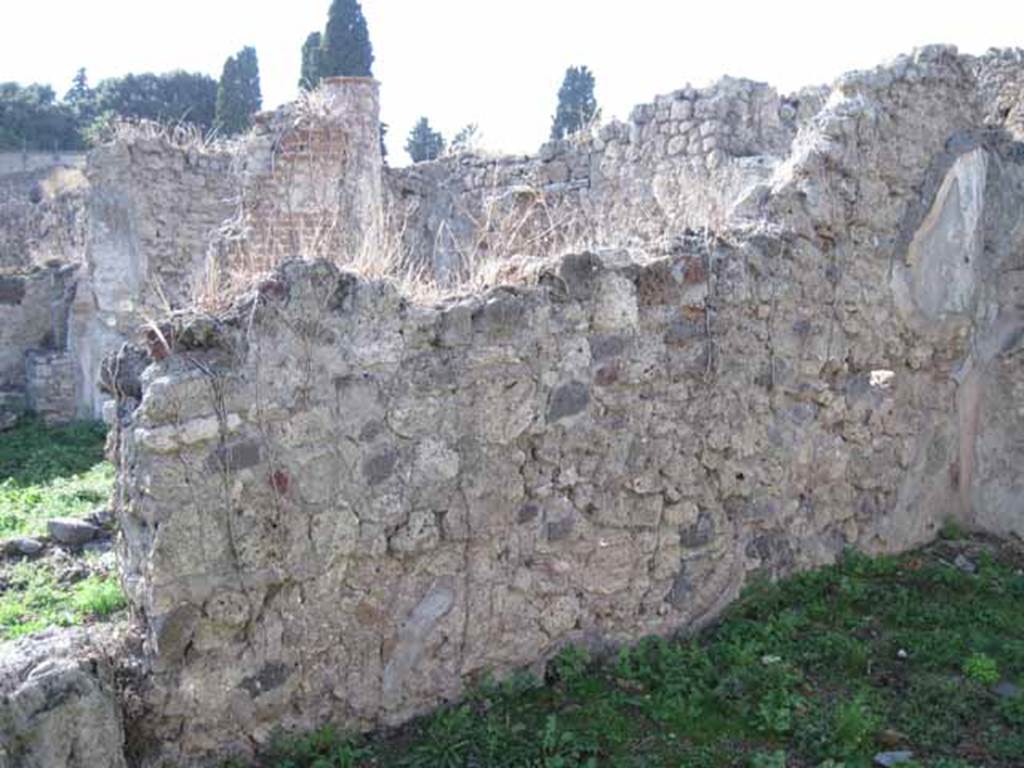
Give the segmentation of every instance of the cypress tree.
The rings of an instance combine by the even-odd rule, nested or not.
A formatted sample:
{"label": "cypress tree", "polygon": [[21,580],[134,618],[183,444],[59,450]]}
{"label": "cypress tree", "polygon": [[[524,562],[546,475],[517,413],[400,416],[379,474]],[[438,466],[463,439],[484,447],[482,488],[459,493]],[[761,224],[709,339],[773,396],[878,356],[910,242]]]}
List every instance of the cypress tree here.
{"label": "cypress tree", "polygon": [[333,0],[329,9],[327,25],[321,41],[320,70],[318,74],[322,77],[345,76],[371,76],[374,58],[368,32],[367,24],[358,0]]}
{"label": "cypress tree", "polygon": [[320,32],[312,32],[308,36],[302,47],[301,77],[298,85],[304,90],[311,90],[317,87],[321,79],[321,54],[322,36]]}
{"label": "cypress tree", "polygon": [[445,141],[440,133],[432,129],[426,117],[422,117],[413,128],[406,143],[405,148],[414,162],[421,162],[436,159],[444,151]]}
{"label": "cypress tree", "polygon": [[259,67],[256,49],[250,46],[246,46],[236,56],[242,97],[242,103],[249,118],[262,108],[262,100]]}
{"label": "cypress tree", "polygon": [[597,114],[598,108],[594,93],[594,76],[586,66],[568,68],[558,95],[558,104],[551,131],[551,139],[560,139],[577,132],[587,125]]}
{"label": "cypress tree", "polygon": [[92,99],[93,97],[93,92],[89,85],[85,68],[79,68],[74,76],[71,87],[64,97],[64,101],[73,106],[77,106]]}
{"label": "cypress tree", "polygon": [[217,92],[216,103],[216,123],[225,134],[234,135],[247,130],[251,124],[251,116],[260,109],[262,103],[257,55],[253,47],[245,47],[234,56],[228,58],[225,62]]}

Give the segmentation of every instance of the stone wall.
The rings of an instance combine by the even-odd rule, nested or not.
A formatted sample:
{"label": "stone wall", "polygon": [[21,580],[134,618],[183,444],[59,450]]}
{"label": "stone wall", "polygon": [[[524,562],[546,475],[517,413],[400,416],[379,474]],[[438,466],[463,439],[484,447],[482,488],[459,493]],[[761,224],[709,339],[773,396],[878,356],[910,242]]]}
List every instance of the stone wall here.
{"label": "stone wall", "polygon": [[[66,333],[69,308],[74,292],[76,266],[38,268],[27,271],[0,274],[0,424],[7,425],[14,415],[26,409],[30,405],[34,366],[29,362],[34,350],[41,355],[59,354],[66,347],[67,337]],[[55,393],[66,385],[64,381],[58,384],[56,375],[49,390]],[[40,388],[40,401],[56,404],[57,400],[51,397],[44,397]],[[62,419],[68,419],[74,410],[64,411]],[[47,411],[53,421],[53,415],[48,406]]]}
{"label": "stone wall", "polygon": [[198,145],[178,145],[164,135],[143,135],[99,147],[90,153],[86,172],[91,188],[88,198],[88,231],[85,258],[72,312],[69,347],[76,361],[76,410],[80,417],[99,417],[105,399],[96,386],[103,357],[136,336],[143,323],[190,302],[193,290],[203,274],[207,256],[223,222],[232,216],[237,207],[237,189],[231,173],[232,154]]}
{"label": "stone wall", "polygon": [[80,164],[72,165],[47,166],[22,172],[0,173],[0,270],[23,269],[56,261],[76,263],[81,261],[85,242],[85,199],[87,192]]}
{"label": "stone wall", "polygon": [[49,424],[67,422],[70,414],[75,414],[75,376],[74,361],[67,351],[33,350],[26,353],[26,392],[28,409]]}
{"label": "stone wall", "polygon": [[172,311],[201,302],[221,303],[224,293],[279,262],[283,252],[331,257],[337,252],[372,250],[380,223],[381,193],[377,82],[363,78],[334,78],[303,102],[258,117],[256,129],[236,144],[204,146],[193,142],[177,143],[165,132],[146,132],[99,147],[88,156],[88,230],[85,264],[72,318],[71,348],[77,360],[78,413],[99,416],[104,398],[95,385],[103,356],[136,336],[141,326]]}
{"label": "stone wall", "polygon": [[146,631],[152,717],[143,726],[157,743],[174,734],[169,760],[261,744],[275,725],[310,727],[329,718],[351,727],[397,723],[455,697],[487,670],[502,673],[544,659],[569,640],[604,645],[698,626],[714,617],[754,572],[774,576],[832,561],[846,546],[887,553],[923,543],[947,520],[1024,535],[1020,402],[1024,233],[1015,218],[1024,200],[1024,157],[1009,125],[993,122],[980,61],[931,47],[878,70],[843,77],[792,141],[789,155],[739,209],[756,204],[759,223],[738,214],[715,235],[676,234],[660,250],[587,252],[541,263],[514,285],[433,306],[414,305],[385,283],[367,281],[323,263],[290,262],[226,314],[171,322],[143,379],[143,402],[121,427],[118,507],[126,587]]}
{"label": "stone wall", "polygon": [[83,167],[85,160],[85,152],[71,152],[7,151],[0,153],[0,178],[21,173],[48,172],[59,167]]}
{"label": "stone wall", "polygon": [[768,85],[726,77],[706,90],[687,87],[635,107],[628,123],[611,122],[595,132],[545,144],[535,157],[480,157],[468,153],[387,172],[391,227],[402,231],[405,251],[426,264],[443,279],[456,275],[475,259],[550,252],[558,247],[641,246],[689,228],[721,228],[733,207],[752,185],[767,179],[788,151],[800,125],[820,109],[827,88],[811,88],[784,98]]}
{"label": "stone wall", "polygon": [[[353,164],[316,115],[332,119],[330,99],[266,117],[248,142],[235,150],[169,149],[167,144],[111,146],[94,157],[89,247],[69,347],[83,376],[160,305],[148,287],[161,283],[167,306],[185,303],[187,280],[212,263],[231,266],[232,246],[274,244],[267,264],[287,255],[328,256],[328,261],[288,260],[224,311],[155,318],[147,339],[151,364],[120,405],[114,450],[123,579],[144,643],[132,691],[131,739],[140,765],[216,765],[229,752],[253,753],[277,726],[311,728],[329,720],[353,729],[396,724],[464,693],[475,679],[544,661],[568,641],[605,645],[690,629],[712,620],[754,573],[774,577],[831,561],[849,545],[872,553],[898,551],[925,542],[949,518],[986,531],[1024,536],[1024,62],[1019,51],[965,57],[936,46],[789,98],[744,80],[660,98],[594,137],[546,146],[538,158],[452,158],[389,174],[383,250],[400,233],[410,254],[442,276],[463,270],[466,258],[523,252],[549,256],[516,271],[516,283],[449,300],[417,303],[389,283],[338,270],[332,254],[306,247],[305,234],[342,205],[373,222],[380,196],[369,150]],[[0,282],[0,313],[21,317],[23,297],[43,284]],[[353,134],[377,147],[375,118],[362,115]],[[351,103],[375,104],[375,84],[356,82]],[[60,354],[29,356],[41,373],[62,364]],[[311,176],[310,155],[326,154],[327,179]],[[362,179],[350,195],[340,172]],[[574,244],[593,245],[560,257],[551,253]],[[101,719],[119,734],[117,712]]]}

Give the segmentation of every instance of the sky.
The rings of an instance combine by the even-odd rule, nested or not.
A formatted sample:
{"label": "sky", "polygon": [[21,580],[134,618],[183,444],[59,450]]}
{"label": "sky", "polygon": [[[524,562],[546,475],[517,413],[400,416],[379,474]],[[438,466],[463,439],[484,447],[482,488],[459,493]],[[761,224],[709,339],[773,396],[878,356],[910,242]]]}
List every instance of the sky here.
{"label": "sky", "polygon": [[[918,45],[940,42],[956,44],[964,52],[980,53],[991,47],[1024,45],[1024,4],[1004,0],[963,2],[890,0],[787,0],[680,2],[673,0],[361,0],[376,58],[373,73],[381,83],[382,119],[389,124],[389,159],[394,166],[408,161],[402,148],[410,128],[422,114],[448,138],[468,122],[480,125],[483,146],[496,151],[533,152],[547,138],[565,68],[585,64],[595,73],[597,98],[604,117],[627,118],[632,106],[688,84],[705,85],[725,74],[769,82],[784,91],[830,81],[847,70],[870,68]],[[330,0],[292,0],[286,3],[245,0],[1,0],[10,7],[0,14],[0,81],[47,82],[63,95],[78,67],[85,66],[91,82],[132,72],[184,69],[219,76],[225,58],[247,44],[257,48],[266,108],[296,97],[302,43],[310,31],[323,29]]]}

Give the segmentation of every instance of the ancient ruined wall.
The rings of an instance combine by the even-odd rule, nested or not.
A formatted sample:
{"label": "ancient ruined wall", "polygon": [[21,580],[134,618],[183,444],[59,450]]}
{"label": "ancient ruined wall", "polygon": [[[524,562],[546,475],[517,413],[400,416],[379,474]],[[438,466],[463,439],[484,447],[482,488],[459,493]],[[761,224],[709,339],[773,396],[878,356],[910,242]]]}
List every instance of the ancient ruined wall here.
{"label": "ancient ruined wall", "polygon": [[75,278],[85,245],[85,181],[77,167],[79,158],[73,156],[61,158],[28,154],[0,153],[0,428],[11,425],[25,409],[37,410],[47,422],[64,421],[74,416],[74,375],[68,376],[67,339],[68,315],[75,288]]}
{"label": "ancient ruined wall", "polygon": [[80,168],[85,164],[85,152],[74,152],[6,151],[0,153],[0,179],[19,174],[41,172],[48,173],[55,168],[62,167],[71,168],[75,167]]}
{"label": "ancient ruined wall", "polygon": [[74,263],[82,261],[85,239],[85,200],[87,186],[81,172],[81,158],[69,159],[67,164],[58,164],[51,156],[47,165],[31,163],[26,159],[25,170],[4,171],[4,154],[0,152],[0,270],[25,269],[55,261]]}
{"label": "ancient ruined wall", "polygon": [[81,416],[99,416],[103,398],[97,389],[98,370],[103,357],[136,335],[140,326],[150,318],[162,316],[171,309],[190,303],[194,285],[202,277],[206,258],[223,222],[235,212],[238,191],[231,173],[231,156],[228,152],[176,145],[164,136],[141,136],[99,147],[90,154],[87,172],[91,187],[88,202],[88,242],[72,315],[70,346],[76,360],[77,406]]}
{"label": "ancient ruined wall", "polygon": [[380,234],[382,203],[381,159],[379,133],[379,84],[371,78],[339,77],[326,79],[320,88],[276,112],[262,114],[238,151],[236,162],[241,190],[241,206],[238,220],[233,224],[235,240],[225,244],[227,258],[268,268],[283,259],[299,255],[348,261],[376,249]]}
{"label": "ancient ruined wall", "polygon": [[947,518],[1024,535],[1019,435],[1021,386],[1022,158],[1009,117],[991,101],[1014,79],[1003,58],[977,59],[930,47],[878,70],[845,76],[792,138],[788,155],[738,201],[733,217],[718,234],[669,236],[662,250],[586,252],[544,262],[517,285],[433,306],[413,305],[385,283],[365,281],[325,263],[290,262],[225,315],[170,322],[144,377],[142,405],[120,425],[119,501],[125,583],[146,635],[148,714],[138,725],[170,762],[259,745],[276,724],[308,727],[331,718],[351,727],[398,722],[461,693],[469,681],[489,670],[502,672],[543,659],[569,640],[601,644],[694,627],[716,615],[754,571],[774,575],[831,561],[846,545],[880,553],[924,543]]}
{"label": "ancient ruined wall", "polygon": [[390,226],[402,232],[407,252],[427,263],[441,278],[457,273],[469,260],[493,256],[548,253],[559,247],[642,245],[687,228],[722,227],[733,205],[749,186],[767,178],[785,155],[801,121],[820,109],[824,89],[812,89],[784,98],[765,84],[725,77],[709,89],[685,88],[635,107],[628,123],[612,122],[594,133],[545,144],[536,157],[485,157],[461,155],[387,172]]}
{"label": "ancient ruined wall", "polygon": [[141,325],[170,311],[205,300],[215,303],[224,291],[238,288],[236,283],[273,267],[284,255],[307,254],[332,258],[338,253],[372,250],[382,217],[377,82],[363,78],[332,78],[304,102],[261,116],[254,131],[232,145],[179,144],[164,133],[144,133],[99,147],[89,155],[88,238],[83,271],[72,318],[71,348],[77,360],[78,408],[81,415],[99,415],[104,398],[95,385],[102,357],[136,336]]}
{"label": "ancient ruined wall", "polygon": [[[775,372],[835,366],[823,342],[796,349],[769,337],[769,300],[756,276],[786,255],[771,250],[695,249],[642,266],[617,257],[575,256],[553,265],[535,289],[503,290],[438,309],[409,308],[390,288],[341,275],[327,265],[292,264],[222,330],[182,329],[182,345],[209,344],[215,349],[184,349],[148,371],[146,396],[125,433],[122,462],[125,583],[149,630],[156,733],[177,733],[186,753],[263,738],[275,723],[311,726],[332,716],[351,726],[395,723],[459,694],[473,677],[531,663],[570,640],[600,643],[695,626],[713,616],[736,595],[750,570],[776,575],[831,560],[847,545],[894,551],[926,540],[950,511],[948,466],[927,456],[931,445],[955,432],[947,399],[954,390],[942,369],[910,370],[893,362],[908,352],[895,330],[877,329],[890,341],[895,377],[859,368],[809,376],[807,388],[772,378]],[[709,284],[719,306],[710,330],[705,315]],[[787,304],[775,320],[800,318],[801,309]]]}
{"label": "ancient ruined wall", "polygon": [[[52,386],[42,387],[43,369],[32,364],[32,354],[59,355],[66,347],[66,333],[68,309],[73,294],[75,266],[70,267],[38,268],[27,271],[0,274],[0,424],[4,424],[34,402],[55,402],[54,398],[45,395],[44,390],[55,392],[62,386],[54,380]],[[44,410],[49,420],[56,420],[49,405]]]}
{"label": "ancient ruined wall", "polygon": [[[101,306],[115,303],[124,309],[154,309],[179,306],[190,301],[190,290],[202,272],[208,250],[222,223],[234,213],[238,192],[231,170],[232,154],[218,147],[180,146],[162,136],[143,136],[103,145],[90,153],[87,173],[91,184],[88,265]],[[118,296],[105,296],[115,282]],[[115,273],[129,271],[118,281]]]}

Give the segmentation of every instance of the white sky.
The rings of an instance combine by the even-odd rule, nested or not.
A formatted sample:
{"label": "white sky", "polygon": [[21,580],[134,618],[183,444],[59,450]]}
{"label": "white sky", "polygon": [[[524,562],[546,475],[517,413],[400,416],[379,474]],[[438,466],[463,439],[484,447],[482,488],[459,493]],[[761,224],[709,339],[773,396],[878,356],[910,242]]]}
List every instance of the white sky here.
{"label": "white sky", "polygon": [[[992,46],[1024,45],[1024,4],[999,0],[909,2],[905,0],[783,0],[683,2],[663,0],[362,0],[376,57],[374,74],[382,83],[382,119],[390,125],[389,152],[392,165],[407,162],[402,146],[415,119],[425,114],[448,138],[465,123],[478,122],[487,148],[521,152],[534,151],[547,136],[559,86],[566,66],[585,64],[595,72],[597,97],[606,117],[627,117],[631,106],[689,83],[701,86],[725,73],[767,81],[786,91],[826,81],[847,70],[870,67],[922,43],[947,42],[977,54]],[[219,76],[224,59],[246,44],[257,47],[266,107],[294,98],[302,43],[309,32],[323,27],[329,0],[292,0],[288,3],[223,0],[0,0],[5,7],[0,15],[0,81],[48,82],[62,95],[79,65],[87,68],[91,83],[108,76],[180,68]]]}

